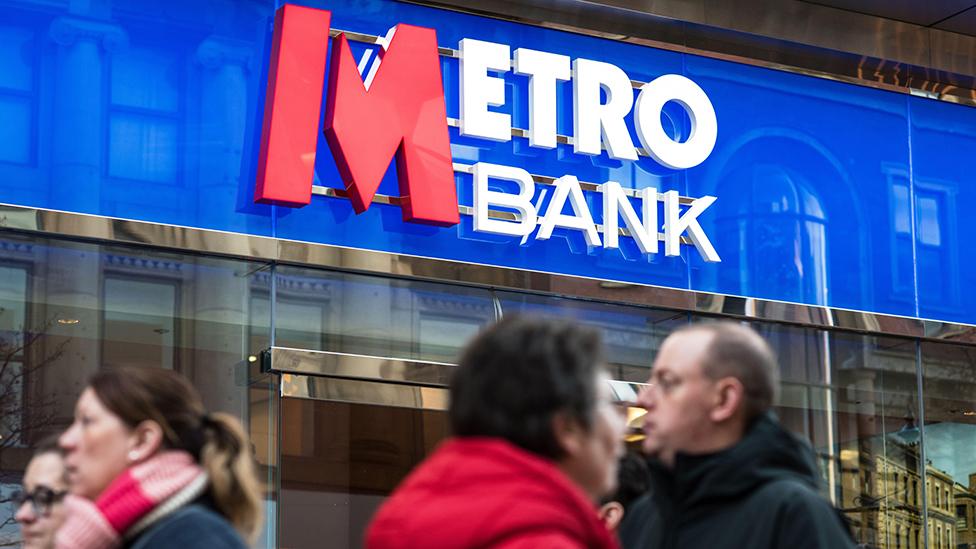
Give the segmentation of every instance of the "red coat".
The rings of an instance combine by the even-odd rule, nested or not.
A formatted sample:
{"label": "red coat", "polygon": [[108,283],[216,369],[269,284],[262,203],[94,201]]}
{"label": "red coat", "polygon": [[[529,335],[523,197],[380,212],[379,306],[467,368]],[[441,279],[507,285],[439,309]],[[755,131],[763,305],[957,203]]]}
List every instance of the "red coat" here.
{"label": "red coat", "polygon": [[597,517],[595,506],[552,462],[518,448],[500,439],[484,438],[455,438],[447,441],[410,474],[378,511],[369,527],[366,538],[366,549],[617,549],[617,542]]}

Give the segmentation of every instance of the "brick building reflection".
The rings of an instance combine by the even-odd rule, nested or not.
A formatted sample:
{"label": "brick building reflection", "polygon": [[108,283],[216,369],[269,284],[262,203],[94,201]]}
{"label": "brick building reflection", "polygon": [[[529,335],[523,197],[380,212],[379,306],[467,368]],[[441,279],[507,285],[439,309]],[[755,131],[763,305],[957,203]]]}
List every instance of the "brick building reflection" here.
{"label": "brick building reflection", "polygon": [[[885,441],[883,453],[874,454],[859,452],[851,448],[841,450],[841,478],[839,506],[850,522],[856,538],[862,547],[883,547],[895,549],[969,549],[976,548],[976,473],[970,474],[968,486],[953,481],[950,475],[928,463],[925,468],[926,479],[924,489],[919,472],[919,444],[899,442],[890,437]],[[928,507],[927,544],[923,514],[923,496]]]}

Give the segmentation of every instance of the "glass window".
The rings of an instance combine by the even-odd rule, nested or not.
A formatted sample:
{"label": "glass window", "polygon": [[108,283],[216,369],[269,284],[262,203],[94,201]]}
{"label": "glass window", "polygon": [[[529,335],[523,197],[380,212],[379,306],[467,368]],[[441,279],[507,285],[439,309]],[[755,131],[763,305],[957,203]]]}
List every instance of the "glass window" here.
{"label": "glass window", "polygon": [[24,164],[31,162],[32,147],[33,99],[35,63],[35,43],[34,32],[28,29],[0,25],[0,118],[3,122],[0,126],[0,162]]}
{"label": "glass window", "polygon": [[890,190],[888,201],[888,208],[889,214],[893,220],[894,229],[890,235],[890,239],[892,254],[890,261],[890,271],[892,279],[892,297],[913,294],[915,282],[913,276],[915,260],[912,241],[913,237],[911,212],[912,214],[909,174],[907,169],[901,165],[886,164],[881,167],[886,176]]}
{"label": "glass window", "polygon": [[[329,314],[328,310],[330,303],[327,299],[301,301],[280,295],[276,302],[276,313],[281,316],[276,319],[276,346],[319,350],[324,348],[325,326],[329,319]],[[252,306],[254,313],[263,316],[270,315],[270,301],[267,294],[259,294],[252,298]]]}
{"label": "glass window", "polygon": [[785,426],[810,440],[816,450],[829,497],[850,521],[858,542],[868,546],[895,547],[898,537],[897,524],[911,524],[914,529],[920,528],[921,507],[907,493],[921,478],[916,371],[916,344],[913,340],[852,334],[772,324],[759,323],[754,325],[776,351],[781,366],[782,388],[777,413]]}
{"label": "glass window", "polygon": [[[935,501],[930,502],[928,516],[938,529],[945,529],[947,541],[955,528],[957,539],[967,535],[970,543],[974,542],[971,531],[966,534],[965,506],[960,503],[976,498],[976,455],[972,450],[976,444],[976,381],[976,354],[973,347],[927,342],[922,342],[921,347],[925,413],[925,451],[928,464],[927,471],[933,480],[942,484],[941,490],[937,491]],[[951,512],[955,504],[955,517]]]}
{"label": "glass window", "polygon": [[[43,434],[57,432],[68,423],[78,388],[99,367],[123,364],[176,369],[190,378],[202,392],[208,409],[232,412],[246,421],[261,470],[269,488],[268,508],[272,515],[265,535],[285,546],[303,546],[326,535],[340,546],[358,546],[367,521],[384,497],[447,433],[443,411],[365,402],[360,397],[384,393],[392,384],[356,385],[356,393],[316,394],[327,400],[302,400],[282,392],[282,387],[302,381],[262,374],[256,364],[259,351],[270,346],[272,326],[277,346],[453,363],[460,349],[480,328],[500,315],[519,313],[572,319],[599,329],[605,337],[608,361],[617,380],[644,381],[660,344],[674,329],[705,318],[684,313],[558,297],[215,258],[126,247],[71,243],[48,239],[19,239],[0,237],[0,343],[31,341],[9,357],[10,371],[26,372],[19,383],[5,379],[0,394],[0,453],[16,474],[25,466],[30,446]],[[976,347],[757,322],[752,324],[777,351],[783,380],[777,412],[786,427],[812,441],[829,497],[849,520],[859,544],[878,548],[921,547],[926,520],[932,548],[976,542],[966,512],[976,495]],[[0,504],[0,521],[13,510]],[[924,392],[917,385],[921,366]]]}
{"label": "glass window", "polygon": [[0,88],[21,91],[31,91],[33,87],[34,57],[34,33],[29,29],[0,25]]}
{"label": "glass window", "polygon": [[28,273],[25,265],[21,265],[0,263],[0,336],[6,340],[19,336],[27,327],[27,291]]}
{"label": "glass window", "polygon": [[116,177],[157,182],[176,182],[178,167],[177,161],[178,129],[176,121],[129,113],[112,114],[109,124],[109,175]]}
{"label": "glass window", "polygon": [[124,365],[158,367],[174,369],[176,360],[175,349],[179,283],[175,281],[125,278],[114,276],[105,278],[103,316],[103,366],[119,366]]}
{"label": "glass window", "polygon": [[[326,538],[330,547],[362,547],[365,529],[376,510],[397,485],[448,433],[446,412],[364,404],[304,400],[285,398],[282,403],[281,478],[281,517],[279,547],[319,547]],[[373,384],[380,391],[383,384]]]}
{"label": "glass window", "polygon": [[941,235],[939,209],[939,204],[936,198],[932,196],[918,198],[919,218],[919,239],[922,244],[933,246],[941,246]]}
{"label": "glass window", "polygon": [[31,147],[31,132],[32,112],[30,99],[4,94],[0,90],[0,118],[3,122],[0,126],[0,143],[4,144],[0,149],[0,162],[7,162],[25,164],[30,161]]}
{"label": "glass window", "polygon": [[462,319],[433,313],[422,313],[419,320],[419,352],[421,356],[442,356],[456,350],[458,341],[468,341],[476,335],[481,327],[478,323],[466,322]]}
{"label": "glass window", "polygon": [[900,234],[911,234],[911,223],[909,213],[911,211],[909,201],[909,188],[907,184],[895,183],[893,182],[891,188],[893,201],[892,206],[892,211],[895,221],[895,231]]}
{"label": "glass window", "polygon": [[166,112],[177,112],[179,103],[179,84],[180,80],[178,60],[171,52],[131,45],[112,54],[111,100],[114,105]]}
{"label": "glass window", "polygon": [[495,319],[495,310],[491,292],[487,290],[414,281],[356,275],[293,267],[278,267],[275,272],[276,296],[275,325],[275,345],[309,349],[449,363],[456,362],[458,353],[469,337],[481,327]]}
{"label": "glass window", "polygon": [[25,359],[34,343],[36,337],[29,329],[27,314],[28,272],[24,266],[0,264],[0,449],[10,446],[23,444],[24,411],[24,378],[29,372],[25,370]]}
{"label": "glass window", "polygon": [[612,378],[622,380],[640,382],[647,381],[654,356],[664,339],[675,329],[688,323],[688,314],[656,309],[606,304],[572,299],[507,292],[498,292],[497,297],[503,314],[519,313],[543,317],[571,319],[601,331]]}
{"label": "glass window", "polygon": [[131,45],[111,56],[111,71],[108,155],[108,172],[109,176],[155,182],[177,183],[179,170],[181,69],[178,57],[170,52],[143,46]]}
{"label": "glass window", "polygon": [[[267,442],[278,417],[275,409],[262,403],[273,401],[274,388],[252,370],[249,358],[267,346],[269,318],[251,315],[249,291],[268,291],[252,278],[265,267],[257,262],[229,260],[126,247],[75,243],[42,238],[26,238],[0,235],[0,348],[0,387],[0,525],[16,512],[3,496],[18,485],[34,444],[46,435],[59,433],[70,423],[78,392],[97,369],[121,364],[174,369],[186,376],[199,389],[208,410],[231,413],[249,425],[258,461],[266,478],[273,477],[278,446]],[[18,544],[16,528],[0,531],[0,543]],[[252,420],[249,416],[252,407],[259,411]]]}

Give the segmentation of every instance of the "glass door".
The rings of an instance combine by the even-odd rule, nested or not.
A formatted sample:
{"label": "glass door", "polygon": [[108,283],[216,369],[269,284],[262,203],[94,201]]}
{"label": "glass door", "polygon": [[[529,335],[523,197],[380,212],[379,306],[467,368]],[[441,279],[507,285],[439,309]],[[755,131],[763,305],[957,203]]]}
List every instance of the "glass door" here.
{"label": "glass door", "polygon": [[281,374],[280,475],[278,542],[282,548],[310,548],[317,547],[362,548],[367,525],[382,502],[419,462],[432,452],[438,443],[449,435],[446,411],[447,389],[435,387],[328,377]]}

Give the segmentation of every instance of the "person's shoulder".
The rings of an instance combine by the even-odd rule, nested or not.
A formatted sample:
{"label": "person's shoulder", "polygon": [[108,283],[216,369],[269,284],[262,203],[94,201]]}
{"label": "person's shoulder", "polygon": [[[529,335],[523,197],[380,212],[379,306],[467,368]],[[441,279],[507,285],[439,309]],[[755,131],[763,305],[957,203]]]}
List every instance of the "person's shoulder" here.
{"label": "person's shoulder", "polygon": [[776,517],[778,546],[789,546],[798,549],[813,548],[817,549],[854,547],[849,527],[843,515],[831,504],[829,500],[808,483],[798,479],[782,479],[768,484],[760,491],[765,496],[754,503],[760,505]]}
{"label": "person's shoulder", "polygon": [[151,526],[128,545],[130,549],[153,549],[178,546],[182,549],[212,548],[219,549],[243,549],[247,546],[233,527],[225,518],[205,505],[199,504],[192,504],[178,510]]}
{"label": "person's shoulder", "polygon": [[761,508],[782,519],[791,521],[801,516],[812,521],[833,524],[839,517],[838,513],[829,500],[813,486],[801,479],[783,478],[767,483],[749,498],[749,506]]}
{"label": "person's shoulder", "polygon": [[785,477],[765,483],[753,493],[753,497],[762,500],[766,505],[779,503],[804,505],[816,505],[829,504],[820,492],[808,482],[798,478]]}
{"label": "person's shoulder", "polygon": [[647,492],[632,502],[626,512],[618,530],[618,534],[622,545],[626,547],[646,547],[650,545],[650,539],[661,526],[654,515],[654,505],[651,492]]}

